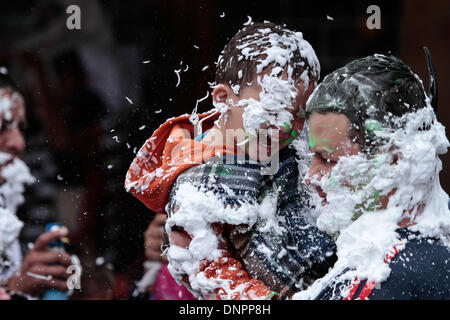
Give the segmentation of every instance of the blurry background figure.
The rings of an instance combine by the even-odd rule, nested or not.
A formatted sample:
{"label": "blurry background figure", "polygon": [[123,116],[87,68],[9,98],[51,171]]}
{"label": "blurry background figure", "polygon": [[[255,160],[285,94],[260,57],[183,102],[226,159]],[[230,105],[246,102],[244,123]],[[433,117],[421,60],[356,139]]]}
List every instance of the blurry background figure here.
{"label": "blurry background figure", "polygon": [[[70,227],[78,253],[84,253],[91,259],[103,258],[110,264],[114,277],[113,298],[128,298],[135,281],[141,280],[145,258],[143,235],[154,215],[123,189],[125,173],[135,154],[150,135],[166,118],[192,111],[199,99],[205,97],[214,78],[215,62],[228,39],[251,17],[253,21],[269,20],[302,32],[315,49],[322,66],[322,76],[354,59],[376,53],[390,52],[399,57],[424,79],[424,86],[428,89],[428,78],[422,46],[429,46],[440,84],[450,82],[450,72],[447,61],[450,32],[450,2],[445,0],[423,2],[419,0],[387,1],[350,0],[345,2],[280,0],[267,3],[248,1],[175,0],[171,1],[49,0],[25,0],[2,3],[0,14],[0,67],[4,66],[24,90],[28,112],[27,145],[24,158],[38,182],[29,190],[19,216],[26,224],[22,233],[23,249],[42,232],[47,221],[58,221]],[[66,8],[73,3],[81,8],[81,30],[69,30],[66,26]],[[368,5],[379,5],[381,12],[381,29],[369,30],[366,25]],[[438,116],[440,122],[447,127],[450,123],[450,112],[442,108]],[[450,190],[450,174],[444,169],[440,179],[445,190]],[[450,92],[440,90],[440,105],[450,105]],[[210,110],[212,101],[208,98],[199,103],[199,111]],[[442,157],[444,167],[450,166],[450,154]],[[180,75],[179,85],[176,72]]]}
{"label": "blurry background figure", "polygon": [[26,102],[19,88],[8,75],[7,69],[3,68],[0,77],[0,159],[0,285],[6,287],[13,299],[20,297],[21,299],[30,296],[34,298],[43,298],[44,293],[51,291],[53,294],[57,291],[63,293],[68,289],[66,283],[68,276],[66,269],[72,263],[71,258],[66,252],[52,250],[51,246],[55,241],[68,236],[68,228],[50,229],[40,235],[37,240],[29,245],[23,259],[19,242],[19,234],[24,224],[16,216],[17,209],[25,200],[23,196],[26,186],[35,182],[34,178],[30,173],[29,169],[21,159],[25,148],[26,141],[24,135],[26,128]]}
{"label": "blurry background figure", "polygon": [[192,300],[197,299],[182,285],[178,285],[167,268],[168,262],[167,256],[161,252],[162,248],[164,233],[164,226],[167,215],[157,214],[152,220],[144,234],[144,241],[145,255],[147,260],[144,264],[144,275],[136,284],[136,288],[132,291],[131,299],[171,300]]}
{"label": "blurry background figure", "polygon": [[[89,88],[81,63],[75,51],[68,51],[56,57],[54,62],[59,90],[54,97],[54,105],[60,106],[59,110],[55,110],[60,119],[54,119],[65,124],[60,132],[56,132],[51,142],[54,152],[56,165],[58,169],[58,188],[56,200],[56,209],[58,213],[58,219],[63,221],[72,230],[76,230],[78,236],[74,240],[91,245],[96,241],[88,235],[95,235],[96,225],[95,213],[102,211],[102,204],[101,197],[103,196],[105,180],[103,164],[105,156],[103,150],[100,146],[101,140],[104,130],[100,121],[106,115],[106,109],[96,93]],[[47,133],[54,128],[53,122],[46,122],[52,127],[47,129]],[[78,225],[77,220],[85,221]]]}

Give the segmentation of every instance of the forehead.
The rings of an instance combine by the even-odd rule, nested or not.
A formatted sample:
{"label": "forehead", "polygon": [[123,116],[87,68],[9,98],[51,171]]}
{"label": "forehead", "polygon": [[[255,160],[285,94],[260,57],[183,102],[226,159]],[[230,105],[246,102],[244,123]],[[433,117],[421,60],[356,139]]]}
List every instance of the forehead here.
{"label": "forehead", "polygon": [[317,112],[313,112],[309,118],[310,130],[314,131],[317,133],[329,134],[328,133],[334,134],[338,133],[340,134],[348,132],[350,126],[350,122],[348,118],[343,114],[328,112],[330,113],[322,114]]}
{"label": "forehead", "polygon": [[0,88],[0,114],[1,118],[8,120],[12,120],[12,118],[18,120],[25,117],[25,109],[24,100],[21,94],[9,88]]}
{"label": "forehead", "polygon": [[[286,71],[276,75],[271,73],[272,68],[267,67],[263,72],[255,74],[253,78],[250,82],[244,83],[241,86],[241,90],[258,91],[259,93],[262,89],[261,82],[265,76],[269,77],[272,79],[277,79],[281,80],[285,82],[290,79]],[[293,79],[292,87],[290,89],[294,89],[300,92],[304,92],[306,88],[306,84],[302,80],[298,79]],[[308,85],[313,88],[315,87],[315,83],[309,83]]]}
{"label": "forehead", "polygon": [[347,140],[350,126],[350,122],[345,115],[336,113],[330,113],[322,114],[315,112],[309,117],[310,145],[311,148],[318,147],[327,147],[328,150],[334,149],[344,141]]}

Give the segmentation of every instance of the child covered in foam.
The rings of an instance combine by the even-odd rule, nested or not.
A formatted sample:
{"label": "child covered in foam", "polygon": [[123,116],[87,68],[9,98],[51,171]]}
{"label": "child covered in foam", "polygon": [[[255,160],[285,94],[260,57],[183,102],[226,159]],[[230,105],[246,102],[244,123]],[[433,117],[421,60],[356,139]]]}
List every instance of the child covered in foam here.
{"label": "child covered in foam", "polygon": [[212,95],[215,108],[204,114],[192,114],[170,119],[159,128],[140,150],[127,173],[125,187],[152,210],[162,214],[168,214],[166,229],[169,239],[167,254],[172,275],[184,283],[198,297],[217,299],[267,299],[288,296],[326,271],[333,258],[334,244],[329,237],[312,226],[303,217],[303,210],[307,210],[306,196],[298,186],[299,173],[294,149],[286,148],[303,130],[305,102],[318,82],[320,70],[319,62],[310,44],[304,40],[303,34],[266,22],[246,26],[231,39],[217,62],[216,83]]}
{"label": "child covered in foam", "polygon": [[444,128],[437,120],[432,105],[437,105],[436,92],[430,98],[425,94],[421,80],[397,57],[375,54],[352,62],[328,75],[312,95],[307,105],[310,148],[315,154],[308,173],[308,182],[314,191],[318,210],[309,212],[319,228],[336,238],[338,261],[327,275],[306,290],[296,294],[293,298],[304,299],[450,299],[450,253],[449,249],[450,223],[449,199],[439,183],[439,173],[443,168],[438,156],[445,153],[449,145]]}

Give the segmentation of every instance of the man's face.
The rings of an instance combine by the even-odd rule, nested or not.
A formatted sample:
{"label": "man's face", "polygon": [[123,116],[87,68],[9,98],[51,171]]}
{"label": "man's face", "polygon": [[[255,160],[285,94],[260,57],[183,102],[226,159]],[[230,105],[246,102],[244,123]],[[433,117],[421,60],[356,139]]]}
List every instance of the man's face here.
{"label": "man's face", "polygon": [[[333,168],[342,157],[346,156],[357,155],[361,150],[360,146],[349,138],[350,122],[345,115],[336,113],[330,113],[322,114],[315,112],[310,116],[309,123],[309,142],[311,151],[315,154],[307,175],[307,183],[311,183],[311,180],[321,180],[323,176],[330,177]],[[326,195],[319,186],[315,187],[321,197],[326,198]]]}
{"label": "man's face", "polygon": [[24,131],[26,126],[25,109],[24,101],[21,95],[9,89],[0,89],[0,145],[0,152],[7,153],[14,157],[20,157],[24,151],[25,145]]}
{"label": "man's face", "polygon": [[[274,154],[288,145],[295,139],[303,128],[305,119],[300,114],[300,108],[303,108],[309,96],[313,91],[315,86],[311,85],[305,90],[303,83],[296,84],[297,95],[292,101],[291,106],[285,109],[292,114],[292,120],[286,121],[281,128],[264,121],[260,122],[259,127],[263,132],[267,132],[267,136],[260,134],[254,137],[246,135],[250,140],[249,142],[241,145],[252,159],[263,161],[270,159]],[[231,104],[235,106],[245,101],[260,101],[260,96],[263,89],[255,79],[250,86],[246,86],[240,89],[239,95],[231,93],[229,98],[233,101]],[[230,121],[229,126],[235,129],[246,130],[244,123],[244,116],[245,110],[249,106],[233,107],[230,109],[228,121]]]}
{"label": "man's face", "polygon": [[25,128],[25,108],[23,99],[20,94],[9,89],[0,89],[0,185],[0,207],[9,210],[14,213],[19,205],[23,203],[24,199],[23,194],[25,186],[34,182],[34,178],[31,175],[29,169],[23,161],[19,158],[23,153],[25,146],[25,142],[23,132]]}

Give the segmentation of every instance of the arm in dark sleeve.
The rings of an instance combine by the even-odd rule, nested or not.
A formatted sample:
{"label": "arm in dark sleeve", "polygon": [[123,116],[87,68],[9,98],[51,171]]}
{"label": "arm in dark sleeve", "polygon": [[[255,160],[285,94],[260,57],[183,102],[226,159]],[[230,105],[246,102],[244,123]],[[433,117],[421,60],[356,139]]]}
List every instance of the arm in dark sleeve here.
{"label": "arm in dark sleeve", "polygon": [[374,289],[368,299],[375,300],[431,300],[450,299],[450,252],[448,248],[439,241],[435,239],[415,239],[408,242],[404,250],[400,251],[390,264],[391,268],[391,274],[387,281],[380,284],[379,289]]}

